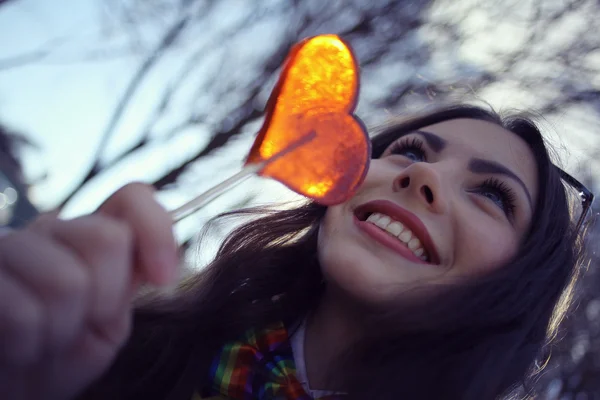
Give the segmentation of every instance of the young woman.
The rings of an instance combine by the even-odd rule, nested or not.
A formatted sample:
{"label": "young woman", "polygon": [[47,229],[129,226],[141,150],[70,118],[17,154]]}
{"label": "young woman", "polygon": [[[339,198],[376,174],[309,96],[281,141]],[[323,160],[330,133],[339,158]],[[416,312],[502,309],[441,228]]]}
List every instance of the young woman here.
{"label": "young woman", "polygon": [[[238,228],[226,239],[212,264],[182,285],[175,297],[143,297],[134,311],[133,330],[129,330],[131,296],[139,282],[165,283],[173,273],[174,247],[167,214],[154,203],[149,190],[139,185],[124,188],[109,199],[96,215],[73,221],[41,220],[29,228],[30,241],[48,239],[45,269],[32,267],[35,257],[17,256],[11,250],[24,243],[17,233],[0,242],[8,274],[19,282],[11,287],[16,312],[5,312],[14,329],[1,331],[3,369],[6,388],[22,398],[69,398],[79,393],[83,399],[380,399],[496,399],[526,381],[544,359],[544,349],[569,305],[582,251],[560,172],[552,163],[540,132],[530,120],[520,117],[505,118],[478,108],[459,105],[391,124],[373,138],[373,160],[365,182],[355,196],[345,203],[327,208],[314,203],[285,211],[252,210],[229,214],[263,213],[259,218]],[[18,315],[33,315],[34,323]],[[60,248],[52,253],[50,241]]]}

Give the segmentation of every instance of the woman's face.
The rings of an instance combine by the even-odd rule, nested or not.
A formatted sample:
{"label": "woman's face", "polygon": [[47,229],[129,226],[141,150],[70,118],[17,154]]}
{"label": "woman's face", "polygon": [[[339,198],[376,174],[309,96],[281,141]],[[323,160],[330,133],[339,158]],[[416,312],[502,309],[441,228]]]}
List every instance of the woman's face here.
{"label": "woman's face", "polygon": [[516,254],[520,242],[529,229],[538,193],[537,166],[532,152],[526,143],[515,134],[489,122],[467,119],[455,119],[426,127],[398,138],[386,149],[380,158],[372,161],[366,180],[355,196],[345,203],[328,208],[319,233],[319,257],[326,280],[357,300],[375,304],[394,299],[408,288],[422,284],[447,282],[475,275],[501,266]]}

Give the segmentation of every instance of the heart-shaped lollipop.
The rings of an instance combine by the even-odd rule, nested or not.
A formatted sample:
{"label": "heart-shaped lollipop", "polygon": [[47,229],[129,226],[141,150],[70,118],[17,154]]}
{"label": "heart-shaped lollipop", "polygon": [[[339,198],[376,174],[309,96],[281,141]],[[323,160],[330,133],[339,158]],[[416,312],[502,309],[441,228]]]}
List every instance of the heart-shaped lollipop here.
{"label": "heart-shaped lollipop", "polygon": [[364,180],[370,162],[370,141],[363,124],[353,113],[358,99],[359,79],[358,66],[350,47],[337,35],[322,35],[307,39],[295,45],[288,56],[279,79],[267,103],[265,120],[249,153],[243,170],[172,212],[173,219],[177,221],[208,203],[233,185],[254,173],[277,180],[296,192],[325,205],[337,204],[349,199]]}
{"label": "heart-shaped lollipop", "polygon": [[249,153],[246,164],[262,162],[279,153],[310,133],[314,133],[313,139],[271,162],[258,172],[262,176],[274,178],[296,192],[314,199],[322,204],[329,205],[341,203],[351,197],[364,179],[370,159],[370,141],[363,124],[353,113],[358,99],[359,79],[358,66],[350,47],[336,35],[322,35],[307,39],[295,45],[288,56],[279,79],[267,103],[265,120]]}

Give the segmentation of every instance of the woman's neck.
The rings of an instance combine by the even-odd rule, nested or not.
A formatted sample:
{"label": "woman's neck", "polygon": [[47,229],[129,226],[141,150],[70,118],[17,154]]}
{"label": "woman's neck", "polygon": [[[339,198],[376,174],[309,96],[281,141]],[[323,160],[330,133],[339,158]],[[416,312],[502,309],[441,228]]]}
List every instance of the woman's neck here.
{"label": "woman's neck", "polygon": [[342,390],[342,388],[331,387],[332,383],[328,382],[331,372],[336,369],[335,364],[338,359],[357,338],[361,328],[358,322],[362,320],[358,315],[358,310],[348,298],[334,289],[328,287],[325,291],[317,309],[307,320],[304,346],[307,377],[312,389],[323,390]]}

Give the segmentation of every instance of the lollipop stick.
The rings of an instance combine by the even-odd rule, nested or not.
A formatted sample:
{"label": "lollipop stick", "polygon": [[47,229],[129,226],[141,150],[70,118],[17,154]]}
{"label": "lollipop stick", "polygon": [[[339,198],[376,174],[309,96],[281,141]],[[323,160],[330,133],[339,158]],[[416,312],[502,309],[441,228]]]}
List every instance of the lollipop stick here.
{"label": "lollipop stick", "polygon": [[219,196],[233,186],[243,181],[261,169],[265,166],[265,162],[258,164],[251,164],[243,168],[242,170],[193,199],[182,206],[170,212],[173,222],[177,222],[189,215],[195,212]]}
{"label": "lollipop stick", "polygon": [[174,223],[178,222],[184,218],[192,214],[221,195],[230,188],[240,183],[252,175],[258,172],[272,162],[288,153],[309,142],[316,137],[316,133],[311,131],[279,152],[275,154],[268,159],[259,163],[246,165],[242,170],[181,206],[177,208],[169,213]]}

